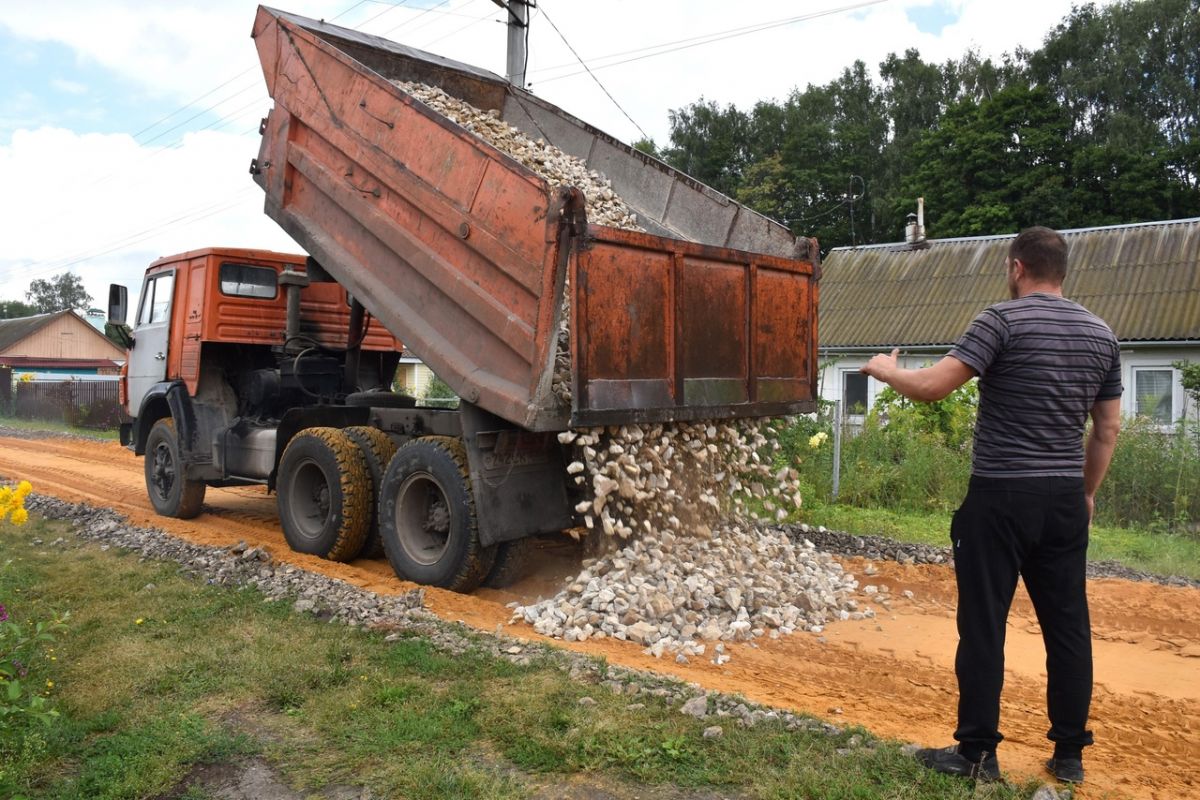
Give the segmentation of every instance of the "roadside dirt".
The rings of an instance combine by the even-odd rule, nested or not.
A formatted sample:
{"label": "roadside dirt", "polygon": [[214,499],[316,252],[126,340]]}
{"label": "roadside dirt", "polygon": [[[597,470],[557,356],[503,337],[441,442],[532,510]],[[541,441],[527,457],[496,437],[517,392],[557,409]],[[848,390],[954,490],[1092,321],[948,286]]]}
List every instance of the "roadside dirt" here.
{"label": "roadside dirt", "polygon": [[[953,575],[949,567],[875,563],[878,575],[864,576],[865,561],[849,558],[845,563],[863,584],[888,585],[895,600],[872,621],[834,623],[820,636],[804,634],[729,648],[733,661],[719,667],[702,658],[683,665],[646,656],[637,645],[609,640],[561,646],[607,658],[610,662],[672,675],[723,692],[737,692],[755,701],[810,714],[841,724],[860,725],[880,735],[934,746],[950,743],[955,711]],[[1200,759],[1200,590],[1110,579],[1092,581],[1089,592],[1095,639],[1096,687],[1091,716],[1097,744],[1085,754],[1088,780],[1078,797],[1200,798],[1200,782],[1194,766]],[[116,444],[67,439],[21,439],[0,437],[0,476],[29,479],[39,493],[116,509],[138,525],[160,527],[195,543],[228,546],[241,540],[268,549],[275,558],[382,593],[400,593],[412,587],[394,576],[385,561],[362,560],[341,565],[289,551],[278,529],[274,498],[259,488],[209,489],[204,513],[192,521],[156,517],[144,493],[141,460]],[[1002,728],[1007,738],[1000,751],[1002,768],[1014,780],[1042,776],[1041,763],[1049,753],[1044,705],[1044,652],[1031,605],[1021,589],[1009,623]],[[577,567],[577,549],[565,544],[544,547],[538,573],[508,591],[482,590],[471,597],[427,589],[427,604],[438,616],[489,631],[501,628],[510,635],[536,638],[529,626],[509,624],[508,602],[547,596]]]}

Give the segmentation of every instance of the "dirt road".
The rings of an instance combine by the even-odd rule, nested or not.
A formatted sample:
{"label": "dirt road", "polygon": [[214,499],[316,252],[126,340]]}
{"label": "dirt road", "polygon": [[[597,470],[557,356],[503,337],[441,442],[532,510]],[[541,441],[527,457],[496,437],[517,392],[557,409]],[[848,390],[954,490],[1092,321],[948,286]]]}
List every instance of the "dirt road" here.
{"label": "dirt road", "polygon": [[[873,621],[834,623],[820,636],[804,634],[730,648],[733,661],[720,667],[700,658],[686,665],[644,655],[637,645],[609,640],[562,646],[605,657],[613,663],[675,675],[709,688],[740,693],[753,700],[826,718],[839,724],[859,724],[880,735],[932,745],[948,744],[955,719],[953,576],[949,567],[877,564],[878,576],[863,577],[864,562],[852,559],[846,565],[865,584],[887,584],[896,600]],[[1200,590],[1104,579],[1089,585],[1095,640],[1096,688],[1091,718],[1098,744],[1087,752],[1088,781],[1080,797],[1200,798],[1195,766],[1200,760]],[[0,437],[0,477],[29,479],[38,492],[116,509],[138,525],[159,527],[198,544],[231,545],[241,540],[267,548],[274,557],[386,594],[412,588],[394,577],[385,561],[364,560],[342,565],[290,552],[278,529],[274,499],[259,488],[209,489],[204,513],[190,522],[154,516],[144,492],[141,461],[116,444],[69,439],[21,439]],[[1030,602],[1021,590],[1009,622],[1002,726],[1007,738],[1001,749],[1001,766],[1014,780],[1040,775],[1040,764],[1048,754],[1044,708],[1044,653]],[[510,625],[506,603],[554,593],[560,580],[578,566],[573,548],[546,547],[538,574],[508,592],[482,590],[471,597],[430,589],[427,603],[439,616],[491,631],[502,625],[510,635],[535,637],[526,625]]]}

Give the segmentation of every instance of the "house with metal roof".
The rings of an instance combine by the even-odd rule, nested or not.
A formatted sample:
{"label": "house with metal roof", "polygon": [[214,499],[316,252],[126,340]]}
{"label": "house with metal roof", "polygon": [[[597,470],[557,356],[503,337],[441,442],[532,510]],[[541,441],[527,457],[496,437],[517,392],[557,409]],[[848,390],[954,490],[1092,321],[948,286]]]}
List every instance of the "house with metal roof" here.
{"label": "house with metal roof", "polygon": [[[976,315],[989,305],[1008,299],[1005,262],[1013,234],[837,248],[830,251],[822,266],[818,327],[822,398],[840,402],[851,420],[871,406],[883,385],[857,371],[873,354],[900,347],[903,366],[918,367],[943,357]],[[1061,231],[1069,246],[1068,272],[1063,293],[1107,321],[1120,341],[1123,367],[1123,413],[1150,417],[1165,426],[1200,409],[1190,408],[1174,361],[1200,362],[1200,222],[1199,218]]]}
{"label": "house with metal roof", "polygon": [[116,376],[126,357],[126,352],[71,309],[58,312],[14,319],[0,320],[0,366],[11,367],[14,374],[31,373],[42,376],[51,375],[72,376],[82,378],[107,375]]}

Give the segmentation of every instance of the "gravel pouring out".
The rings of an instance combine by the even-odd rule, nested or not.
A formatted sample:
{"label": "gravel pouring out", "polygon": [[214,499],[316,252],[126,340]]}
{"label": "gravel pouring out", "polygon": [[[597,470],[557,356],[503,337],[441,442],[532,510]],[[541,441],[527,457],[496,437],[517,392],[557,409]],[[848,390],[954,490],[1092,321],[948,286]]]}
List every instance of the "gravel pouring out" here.
{"label": "gravel pouring out", "polygon": [[755,525],[759,508],[780,521],[801,504],[797,472],[788,468],[772,471],[772,454],[779,449],[775,434],[784,421],[751,419],[599,428],[561,433],[559,441],[573,446],[580,457],[566,468],[586,497],[575,506],[592,536],[599,536],[601,555],[585,562],[582,572],[552,599],[514,608],[514,619],[524,620],[541,634],[572,641],[611,637],[643,644],[654,657],[673,652],[681,663],[691,657],[708,656],[719,665],[730,660],[723,643],[805,631],[820,633],[830,620],[871,617],[872,609],[860,610],[851,596],[858,584],[838,563],[805,540],[794,541],[780,532]]}

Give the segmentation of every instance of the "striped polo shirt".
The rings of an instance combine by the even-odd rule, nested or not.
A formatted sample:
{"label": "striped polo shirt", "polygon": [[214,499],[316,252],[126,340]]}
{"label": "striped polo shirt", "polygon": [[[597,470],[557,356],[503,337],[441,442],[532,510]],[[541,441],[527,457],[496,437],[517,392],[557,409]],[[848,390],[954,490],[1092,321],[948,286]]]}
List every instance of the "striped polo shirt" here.
{"label": "striped polo shirt", "polygon": [[994,477],[1082,476],[1084,464],[1083,434],[1088,415],[1095,402],[1120,397],[1122,392],[1118,341],[1106,323],[1075,302],[1051,294],[1035,293],[988,307],[972,323],[949,353],[979,374],[980,401],[973,455],[973,475]]}

